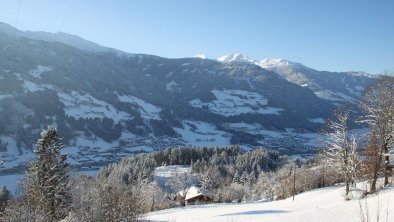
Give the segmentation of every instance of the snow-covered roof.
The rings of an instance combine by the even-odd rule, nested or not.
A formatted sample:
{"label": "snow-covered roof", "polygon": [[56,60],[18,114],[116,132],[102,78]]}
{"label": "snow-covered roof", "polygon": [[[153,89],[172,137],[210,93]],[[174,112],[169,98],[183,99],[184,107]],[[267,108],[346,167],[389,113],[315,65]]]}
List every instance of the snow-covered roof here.
{"label": "snow-covered roof", "polygon": [[[201,195],[205,195],[201,190],[201,189],[195,186],[191,186],[187,191],[185,200],[189,200]],[[181,191],[179,192],[182,197],[184,193],[183,192],[185,191]]]}

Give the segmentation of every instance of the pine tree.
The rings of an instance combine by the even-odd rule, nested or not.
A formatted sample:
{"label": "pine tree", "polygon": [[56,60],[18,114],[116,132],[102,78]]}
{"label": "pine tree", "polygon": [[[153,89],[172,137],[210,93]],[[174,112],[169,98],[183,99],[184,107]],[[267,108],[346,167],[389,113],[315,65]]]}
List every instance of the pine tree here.
{"label": "pine tree", "polygon": [[66,217],[71,203],[71,194],[68,186],[69,180],[69,175],[70,165],[66,162],[67,158],[67,155],[60,152],[63,147],[63,141],[59,136],[56,129],[49,127],[41,132],[41,136],[36,145],[36,159],[30,164],[27,172],[28,178],[26,188],[26,198],[30,205],[34,210],[36,215],[38,215],[37,220],[46,221],[56,221]]}
{"label": "pine tree", "polygon": [[5,208],[8,202],[11,198],[11,196],[10,191],[6,188],[8,187],[4,186],[0,189],[0,215],[1,215]]}

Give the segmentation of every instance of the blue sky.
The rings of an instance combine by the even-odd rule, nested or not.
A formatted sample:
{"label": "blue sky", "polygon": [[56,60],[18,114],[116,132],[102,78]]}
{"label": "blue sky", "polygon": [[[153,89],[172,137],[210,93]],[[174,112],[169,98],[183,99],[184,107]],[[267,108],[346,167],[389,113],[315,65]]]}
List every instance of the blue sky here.
{"label": "blue sky", "polygon": [[22,30],[34,30],[54,32],[60,31],[77,35],[100,44],[129,52],[151,54],[172,58],[189,57],[199,53],[206,54],[210,59],[235,52],[242,52],[255,59],[279,57],[295,61],[320,70],[341,71],[357,70],[373,73],[380,73],[387,70],[394,71],[394,1],[364,0],[232,0],[118,0],[22,0],[18,17],[19,0],[0,0],[0,21],[8,23]]}

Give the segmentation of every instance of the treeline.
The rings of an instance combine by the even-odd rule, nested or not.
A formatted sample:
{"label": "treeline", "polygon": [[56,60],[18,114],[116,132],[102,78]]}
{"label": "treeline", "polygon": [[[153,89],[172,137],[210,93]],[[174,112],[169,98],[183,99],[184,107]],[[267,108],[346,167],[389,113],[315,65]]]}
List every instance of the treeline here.
{"label": "treeline", "polygon": [[[50,149],[58,150],[62,145],[56,137],[48,139],[47,145],[37,147],[46,147],[54,157],[41,154],[30,168],[27,177],[23,182],[23,189],[20,196],[12,198],[4,191],[8,198],[1,198],[2,221],[57,221],[67,216],[66,221],[138,221],[144,213],[184,204],[184,196],[179,196],[178,192],[186,189],[193,185],[201,187],[211,198],[213,202],[236,202],[258,200],[262,199],[273,200],[286,198],[295,193],[292,187],[293,170],[297,167],[296,193],[332,184],[341,181],[340,175],[334,171],[322,170],[320,163],[316,158],[305,161],[288,162],[287,156],[281,156],[277,152],[259,148],[252,151],[245,151],[236,146],[231,146],[224,148],[201,148],[197,147],[185,148],[169,148],[153,153],[133,155],[125,158],[118,163],[114,163],[100,169],[96,177],[82,175],[74,177],[64,177],[66,171],[70,169],[65,165],[59,168],[58,163],[62,163],[65,156]],[[190,165],[191,172],[173,175],[164,186],[160,186],[154,174],[156,167],[168,165]],[[56,190],[61,198],[57,199],[49,194]],[[52,133],[54,129],[47,129],[42,135],[48,135],[48,130]],[[50,178],[57,178],[62,179],[54,181]],[[47,169],[55,169],[49,173]]]}
{"label": "treeline", "polygon": [[[37,159],[30,164],[19,196],[11,198],[8,192],[4,189],[0,205],[2,221],[57,221],[67,216],[69,221],[134,221],[139,220],[141,215],[147,212],[172,207],[179,204],[178,192],[193,185],[202,187],[208,191],[215,202],[225,202],[246,200],[243,194],[229,196],[226,186],[238,189],[237,185],[244,187],[251,183],[255,183],[263,172],[273,172],[286,163],[286,157],[276,152],[258,148],[252,151],[246,151],[237,146],[231,146],[224,148],[190,147],[178,148],[167,148],[157,152],[129,156],[117,163],[101,168],[96,177],[84,176],[70,177],[69,172],[70,168],[65,162],[66,155],[59,153],[63,145],[55,129],[49,128],[41,133],[42,137],[37,144]],[[176,175],[168,181],[165,187],[159,185],[154,174],[156,167],[168,165],[190,165],[191,173],[180,175]]]}

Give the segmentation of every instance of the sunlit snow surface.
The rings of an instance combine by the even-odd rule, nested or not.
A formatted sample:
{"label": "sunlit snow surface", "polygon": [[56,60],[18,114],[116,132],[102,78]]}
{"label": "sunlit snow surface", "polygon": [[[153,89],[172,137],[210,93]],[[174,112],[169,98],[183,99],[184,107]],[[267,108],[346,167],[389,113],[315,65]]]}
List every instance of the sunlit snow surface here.
{"label": "sunlit snow surface", "polygon": [[166,84],[166,90],[169,91],[174,90],[174,89],[178,84],[174,81],[172,79],[172,81]]}
{"label": "sunlit snow surface", "polygon": [[220,62],[226,63],[233,62],[244,62],[253,64],[257,62],[257,61],[250,58],[244,54],[240,53],[235,53],[233,54],[222,56],[216,59]]}
{"label": "sunlit snow surface", "polygon": [[41,78],[41,74],[48,71],[51,71],[52,69],[51,67],[41,66],[43,65],[39,65],[34,69],[30,69],[28,73],[32,76],[36,78],[42,79]]}
{"label": "sunlit snow surface", "polygon": [[17,167],[23,165],[24,165],[34,157],[34,154],[30,151],[26,150],[22,147],[20,150],[15,147],[17,147],[17,143],[14,137],[6,136],[0,136],[0,139],[2,143],[6,144],[8,148],[6,152],[0,152],[0,160],[4,162],[0,165],[0,169]]}
{"label": "sunlit snow surface", "polygon": [[122,120],[127,120],[132,118],[128,113],[120,111],[116,111],[118,110],[110,104],[109,104],[104,101],[97,99],[92,96],[88,94],[82,94],[75,91],[72,91],[69,93],[58,92],[59,99],[65,106],[65,112],[66,116],[70,116],[79,119],[85,119],[92,118],[90,119],[99,118],[101,119],[106,118],[113,119],[117,123]]}
{"label": "sunlit snow surface", "polygon": [[270,107],[267,106],[268,100],[258,93],[241,90],[211,90],[216,99],[210,102],[203,102],[199,99],[196,99],[189,101],[189,105],[193,107],[206,109],[210,112],[224,116],[234,116],[246,113],[259,114],[273,114],[278,115],[284,110],[280,108]]}
{"label": "sunlit snow surface", "polygon": [[197,54],[193,56],[194,58],[207,59],[207,56],[204,54]]}
{"label": "sunlit snow surface", "polygon": [[351,103],[355,104],[357,103],[357,99],[343,93],[338,92],[334,92],[330,90],[319,90],[314,93],[317,95],[317,96],[323,99],[334,101],[342,101]]}
{"label": "sunlit snow surface", "polygon": [[[22,85],[25,92],[32,92],[43,91],[47,89],[55,89],[56,87],[52,86],[54,85],[42,84],[38,84],[28,80],[24,79],[24,77],[19,73],[14,73],[14,74],[19,80],[23,81]],[[43,68],[39,68],[41,69],[38,71],[36,70],[32,73],[34,74],[29,74],[37,78],[40,77],[42,72],[45,72],[41,70],[42,69],[49,71],[49,68],[45,67],[48,69]],[[31,72],[32,72],[32,70],[28,71]],[[38,67],[40,67],[39,65]]]}
{"label": "sunlit snow surface", "polygon": [[359,204],[363,205],[365,210],[366,201],[368,208],[367,210],[371,218],[376,219],[377,212],[379,212],[381,221],[394,221],[394,205],[391,203],[394,198],[394,187],[388,187],[377,195],[372,195],[368,198],[359,200],[358,196],[361,190],[365,189],[365,183],[359,183],[353,194],[353,199],[345,202],[344,193],[344,185],[336,186],[309,191],[295,196],[294,202],[291,197],[284,200],[269,202],[262,202],[235,204],[220,204],[198,205],[176,208],[154,212],[147,214],[145,220],[152,222],[166,221],[209,222],[227,222],[231,221],[240,222],[260,222],[264,221],[275,222],[340,222],[361,221]]}
{"label": "sunlit snow surface", "polygon": [[11,98],[14,97],[10,94],[2,94],[4,95],[0,95],[0,101],[7,98]]}
{"label": "sunlit snow surface", "polygon": [[308,119],[310,122],[314,123],[325,124],[326,122],[326,120],[320,117],[316,118],[312,118]]}
{"label": "sunlit snow surface", "polygon": [[182,120],[183,128],[174,128],[175,131],[181,135],[181,139],[188,145],[199,146],[226,146],[230,144],[230,139],[231,135],[223,131],[217,130],[215,126],[211,124],[204,122],[198,121]]}
{"label": "sunlit snow surface", "polygon": [[142,100],[136,97],[129,95],[121,95],[123,96],[118,96],[119,101],[136,105],[139,107],[138,109],[143,119],[151,119],[160,120],[159,112],[161,111],[161,108],[160,108]]}

